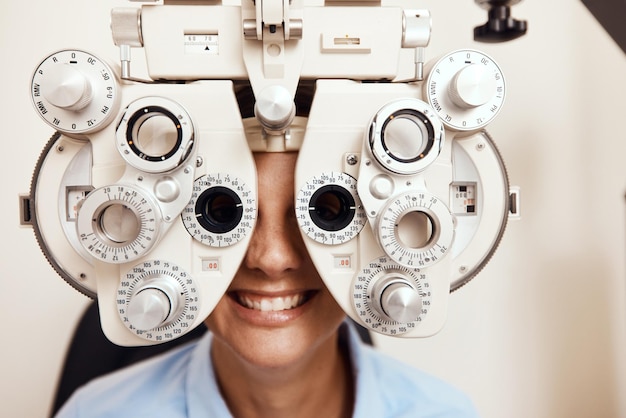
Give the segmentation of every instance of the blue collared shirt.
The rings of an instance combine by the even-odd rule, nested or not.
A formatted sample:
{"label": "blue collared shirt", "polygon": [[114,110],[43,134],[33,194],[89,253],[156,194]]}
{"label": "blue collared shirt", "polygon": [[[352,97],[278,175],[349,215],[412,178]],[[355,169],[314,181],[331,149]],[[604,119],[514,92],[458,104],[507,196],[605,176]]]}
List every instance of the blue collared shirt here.
{"label": "blue collared shirt", "polygon": [[[218,388],[209,353],[212,339],[211,333],[207,332],[200,340],[151,359],[94,380],[76,392],[57,414],[55,418],[160,418],[228,418],[232,417]],[[381,353],[362,343],[356,331],[347,323],[341,326],[347,330],[347,340],[356,384],[356,394],[353,418],[474,418],[478,416],[469,399],[461,392],[444,382]]]}

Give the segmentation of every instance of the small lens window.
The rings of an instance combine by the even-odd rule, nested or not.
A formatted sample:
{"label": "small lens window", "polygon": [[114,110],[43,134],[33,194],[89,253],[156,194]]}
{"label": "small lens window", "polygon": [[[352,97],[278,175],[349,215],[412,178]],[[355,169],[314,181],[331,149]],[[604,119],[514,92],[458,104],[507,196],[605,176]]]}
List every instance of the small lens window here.
{"label": "small lens window", "polygon": [[397,161],[404,162],[411,162],[419,160],[425,157],[432,147],[433,143],[432,128],[427,124],[425,119],[419,117],[412,113],[398,113],[397,115],[391,116],[384,126],[381,136],[382,144],[388,155]]}
{"label": "small lens window", "polygon": [[396,235],[398,239],[406,248],[417,249],[425,247],[431,242],[435,232],[432,219],[429,215],[421,211],[412,211],[405,214],[399,220],[396,227]]}
{"label": "small lens window", "polygon": [[159,157],[168,154],[177,147],[178,139],[178,131],[177,126],[173,124],[171,119],[161,114],[155,113],[147,115],[144,120],[138,121],[134,139],[134,143],[137,149],[143,154],[150,157]]}
{"label": "small lens window", "polygon": [[111,242],[117,244],[123,244],[135,239],[139,233],[140,229],[140,221],[135,213],[127,206],[120,204],[113,204],[103,209],[97,219],[97,226],[96,231],[102,234],[102,237]]}
{"label": "small lens window", "polygon": [[128,145],[134,154],[143,160],[154,162],[158,162],[166,160],[176,154],[180,149],[182,142],[182,128],[178,120],[171,112],[164,108],[156,106],[149,106],[136,111],[131,117],[128,122],[128,127],[126,138]]}

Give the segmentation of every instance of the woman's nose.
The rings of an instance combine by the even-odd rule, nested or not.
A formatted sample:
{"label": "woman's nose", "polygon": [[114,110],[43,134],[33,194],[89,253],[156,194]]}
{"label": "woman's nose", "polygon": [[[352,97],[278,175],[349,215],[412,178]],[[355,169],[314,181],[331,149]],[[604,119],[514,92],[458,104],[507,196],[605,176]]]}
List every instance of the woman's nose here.
{"label": "woman's nose", "polygon": [[244,261],[246,267],[253,270],[259,270],[269,277],[278,277],[286,272],[297,270],[301,267],[306,251],[297,223],[294,218],[292,223],[287,219],[276,216],[267,216],[258,218]]}

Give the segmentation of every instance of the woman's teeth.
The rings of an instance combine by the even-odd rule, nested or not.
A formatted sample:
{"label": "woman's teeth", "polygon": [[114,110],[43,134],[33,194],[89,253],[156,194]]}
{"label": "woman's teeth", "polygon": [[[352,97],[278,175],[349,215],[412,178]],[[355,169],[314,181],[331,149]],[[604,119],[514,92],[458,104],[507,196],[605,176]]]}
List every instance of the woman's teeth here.
{"label": "woman's teeth", "polygon": [[292,309],[301,306],[305,301],[305,293],[300,293],[295,295],[280,297],[267,297],[244,295],[239,294],[237,298],[240,304],[250,309],[252,309],[266,312],[273,311],[279,311]]}

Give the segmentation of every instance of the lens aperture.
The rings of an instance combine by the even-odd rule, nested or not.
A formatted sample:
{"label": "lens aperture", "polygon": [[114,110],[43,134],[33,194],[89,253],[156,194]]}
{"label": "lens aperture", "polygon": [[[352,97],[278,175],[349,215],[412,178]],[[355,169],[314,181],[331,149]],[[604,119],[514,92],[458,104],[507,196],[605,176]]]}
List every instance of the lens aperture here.
{"label": "lens aperture", "polygon": [[412,211],[403,215],[397,222],[396,231],[397,237],[402,244],[408,248],[417,249],[426,247],[432,240],[434,232],[433,220],[429,215],[421,211]]}
{"label": "lens aperture", "polygon": [[356,180],[348,174],[340,172],[325,172],[308,180],[300,189],[296,198],[296,216],[300,227],[303,233],[310,238],[320,243],[328,245],[338,245],[348,242],[358,235],[366,222],[366,217],[356,191]]}
{"label": "lens aperture", "polygon": [[349,192],[340,186],[334,185],[327,185],[317,190],[311,198],[310,207],[311,218],[317,226],[327,231],[337,231],[346,227],[352,220],[356,210],[354,200]]}
{"label": "lens aperture", "polygon": [[140,158],[149,161],[160,161],[168,159],[178,151],[181,145],[182,137],[181,127],[176,118],[171,112],[164,108],[156,106],[149,106],[134,113],[129,120],[127,138],[128,144],[131,150]]}
{"label": "lens aperture", "polygon": [[251,234],[256,220],[256,198],[254,192],[248,188],[242,180],[225,173],[212,173],[197,178],[194,183],[194,191],[190,201],[181,214],[182,221],[188,233],[196,240],[209,247],[224,247],[236,244]]}
{"label": "lens aperture", "polygon": [[230,189],[221,186],[217,186],[206,190],[198,198],[195,211],[198,221],[203,228],[212,233],[224,233],[232,231],[238,225],[242,218],[243,214],[243,205],[238,195]]}
{"label": "lens aperture", "polygon": [[413,115],[407,114],[392,118],[387,122],[382,135],[383,146],[391,157],[398,161],[406,162],[410,162],[422,159],[432,146],[433,142],[432,133],[432,128],[430,131],[423,121]]}
{"label": "lens aperture", "polygon": [[403,99],[391,102],[381,108],[373,118],[368,133],[368,142],[373,156],[383,168],[393,173],[408,175],[415,174],[425,169],[437,159],[441,150],[443,142],[443,125],[428,104],[418,99]]}
{"label": "lens aperture", "polygon": [[137,236],[140,230],[140,223],[135,214],[131,209],[124,205],[120,204],[112,204],[104,209],[100,214],[98,218],[98,225],[97,230],[110,241],[117,244],[122,244],[134,240]]}
{"label": "lens aperture", "polygon": [[178,148],[179,142],[179,133],[180,125],[174,123],[174,121],[165,115],[158,113],[148,113],[135,124],[132,136],[132,144],[139,153],[147,158],[154,158],[161,159],[170,154]]}
{"label": "lens aperture", "polygon": [[182,165],[193,152],[195,143],[195,139],[193,124],[189,115],[181,105],[171,100],[161,97],[143,97],[130,103],[126,109],[116,129],[116,146],[122,157],[126,162],[135,168],[150,173],[163,173],[174,170]]}

